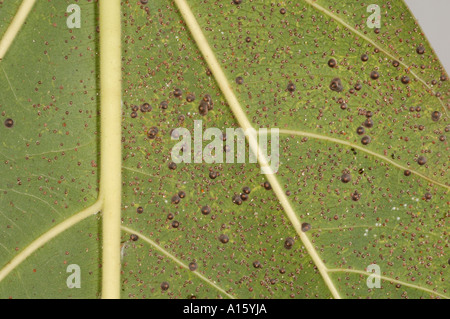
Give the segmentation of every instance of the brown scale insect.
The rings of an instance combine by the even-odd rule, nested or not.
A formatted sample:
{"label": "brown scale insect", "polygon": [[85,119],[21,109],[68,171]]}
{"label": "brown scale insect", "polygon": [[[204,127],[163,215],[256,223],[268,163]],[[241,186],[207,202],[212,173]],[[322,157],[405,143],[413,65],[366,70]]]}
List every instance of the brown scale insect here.
{"label": "brown scale insect", "polygon": [[360,195],[356,190],[352,195],[351,197],[353,201],[359,201],[361,197],[361,193]]}
{"label": "brown scale insect", "polygon": [[293,92],[296,90],[296,86],[292,83],[289,83],[287,87],[287,90],[292,93]]}
{"label": "brown scale insect", "polygon": [[172,203],[176,205],[177,204],[179,204],[181,200],[179,196],[178,195],[174,195],[171,200]]}
{"label": "brown scale insect", "polygon": [[358,127],[356,131],[356,132],[358,135],[362,135],[366,132],[365,131],[364,127]]}
{"label": "brown scale insect", "polygon": [[367,54],[363,54],[361,57],[361,59],[363,62],[367,62],[369,60],[369,56]]}
{"label": "brown scale insect", "polygon": [[240,205],[244,202],[243,201],[239,195],[235,195],[232,200],[234,204],[239,205]]}
{"label": "brown scale insect", "polygon": [[416,48],[416,52],[421,55],[425,53],[425,47],[421,45],[420,45]]}
{"label": "brown scale insect", "polygon": [[150,112],[152,109],[151,105],[149,103],[145,103],[140,106],[140,111],[143,113]]}
{"label": "brown scale insect", "polygon": [[303,232],[306,232],[311,230],[312,228],[311,224],[307,223],[302,223],[302,224],[301,228]]}
{"label": "brown scale insect", "polygon": [[195,95],[193,93],[189,93],[188,95],[187,93],[186,100],[189,104],[190,103],[194,101],[195,99]]}
{"label": "brown scale insect", "polygon": [[207,215],[211,213],[211,209],[210,207],[206,205],[205,207],[204,205],[201,209],[201,213],[204,215]]}
{"label": "brown scale insect", "polygon": [[238,85],[242,85],[244,83],[244,79],[241,77],[237,77],[235,80]]}
{"label": "brown scale insect", "polygon": [[292,248],[295,243],[295,240],[293,238],[289,237],[287,238],[286,239],[284,244],[284,248],[288,249],[288,250]]}
{"label": "brown scale insect", "polygon": [[197,263],[193,262],[192,261],[189,265],[189,270],[191,271],[195,271],[199,268],[198,267]]}
{"label": "brown scale insect", "polygon": [[163,291],[167,291],[168,290],[170,286],[169,283],[165,282],[164,282],[162,283],[161,284],[161,288]]}
{"label": "brown scale insect", "polygon": [[212,179],[216,179],[218,175],[218,173],[214,171],[210,171],[209,173],[209,177]]}
{"label": "brown scale insect", "polygon": [[371,138],[369,136],[365,136],[361,139],[361,142],[363,145],[367,145],[371,142]]}
{"label": "brown scale insect", "polygon": [[338,92],[342,92],[343,90],[343,86],[341,81],[340,78],[335,78],[331,81],[330,85],[330,89],[333,91]]}
{"label": "brown scale insect", "polygon": [[417,162],[418,164],[422,166],[426,164],[427,160],[428,159],[424,156],[419,156]]}
{"label": "brown scale insect", "polygon": [[337,65],[337,61],[334,59],[330,59],[328,62],[328,66],[332,68],[335,68]]}
{"label": "brown scale insect", "polygon": [[209,108],[210,107],[208,102],[206,102],[202,99],[198,108],[200,114],[204,116],[208,114]]}
{"label": "brown scale insect", "polygon": [[374,125],[374,123],[372,119],[371,118],[367,118],[365,122],[362,124],[367,128],[372,128]]}
{"label": "brown scale insect", "polygon": [[154,127],[153,127],[148,131],[147,136],[150,139],[155,139],[159,131],[158,128]]}
{"label": "brown scale insect", "polygon": [[138,214],[142,214],[144,211],[143,207],[138,207],[136,211],[137,211]]}
{"label": "brown scale insect", "polygon": [[181,97],[183,93],[181,89],[176,88],[173,93],[175,97],[179,98],[180,97]]}
{"label": "brown scale insect", "polygon": [[203,100],[208,103],[211,103],[212,102],[212,98],[210,94],[206,94],[203,96]]}
{"label": "brown scale insect", "polygon": [[168,102],[166,101],[162,101],[160,104],[161,109],[167,109],[168,107]]}
{"label": "brown scale insect", "polygon": [[227,244],[229,241],[229,237],[227,235],[221,234],[219,237],[219,241],[224,244]]}
{"label": "brown scale insect", "polygon": [[212,97],[208,94],[206,94],[203,98],[203,102],[204,100],[207,104],[208,102],[208,110],[212,110],[213,108],[213,102]]}
{"label": "brown scale insect", "polygon": [[376,80],[378,80],[380,76],[378,72],[376,71],[372,71],[370,75],[371,79]]}
{"label": "brown scale insect", "polygon": [[177,168],[177,164],[173,162],[171,162],[168,164],[168,168],[172,170],[175,170]]}
{"label": "brown scale insect", "polygon": [[402,76],[401,81],[402,83],[406,85],[407,84],[409,84],[411,80],[410,79],[408,76]]}
{"label": "brown scale insect", "polygon": [[431,115],[431,119],[436,122],[439,121],[442,115],[439,111],[434,111]]}
{"label": "brown scale insect", "polygon": [[341,176],[341,181],[344,183],[349,183],[351,180],[351,175],[346,173]]}
{"label": "brown scale insect", "polygon": [[131,235],[130,236],[130,240],[136,242],[139,238],[137,235],[133,234]]}
{"label": "brown scale insect", "polygon": [[178,221],[173,221],[172,224],[173,229],[174,228],[178,228],[180,224]]}

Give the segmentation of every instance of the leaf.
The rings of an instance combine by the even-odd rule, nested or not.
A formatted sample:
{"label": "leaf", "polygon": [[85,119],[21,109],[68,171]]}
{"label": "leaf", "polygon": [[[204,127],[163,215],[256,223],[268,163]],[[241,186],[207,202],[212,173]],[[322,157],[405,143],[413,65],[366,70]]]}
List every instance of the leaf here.
{"label": "leaf", "polygon": [[[381,28],[369,29],[367,5],[354,1],[175,1],[122,2],[122,194],[111,191],[106,196],[122,199],[121,274],[121,298],[449,298],[445,273],[448,267],[448,141],[449,78],[403,1],[371,1],[380,7]],[[110,112],[99,106],[99,57],[105,54],[98,46],[98,3],[81,3],[82,28],[68,30],[66,25],[68,0],[50,4],[38,1],[1,63],[0,108],[4,119],[14,119],[13,128],[2,127],[3,183],[1,187],[0,296],[4,298],[100,298],[102,282],[119,279],[100,272],[111,265],[105,256],[107,243],[98,210],[105,210],[105,193],[98,195],[103,176],[120,176],[120,172],[104,170],[99,178],[97,165],[110,162],[115,154],[99,150],[105,130],[100,135],[99,124]],[[279,128],[280,165],[277,174],[261,174],[264,158],[257,163],[178,163],[175,168],[171,154],[178,141],[171,139],[172,130],[181,127],[193,132],[200,119],[203,132],[212,127],[224,132],[229,128]],[[9,24],[19,5],[4,2],[0,6],[0,31]],[[67,288],[68,266],[74,264],[81,266],[81,289]],[[215,106],[203,116],[199,110],[200,100],[209,93]],[[261,152],[256,141],[273,135],[249,136],[245,151]],[[236,205],[244,187],[252,189],[247,200]],[[380,277],[373,277],[369,269],[379,265]],[[15,256],[28,257],[12,267]],[[367,286],[379,278],[381,288]],[[140,111],[145,102],[151,106],[151,111]]]}
{"label": "leaf", "polygon": [[[0,63],[0,107],[2,115],[1,139],[2,179],[0,201],[1,205],[0,262],[2,270],[16,256],[25,251],[37,239],[62,222],[68,221],[96,201],[98,189],[98,162],[97,73],[97,48],[95,27],[96,7],[89,3],[80,4],[85,28],[71,30],[67,29],[65,12],[69,2],[47,3],[38,1],[4,58]],[[96,215],[81,223],[76,223],[66,232],[54,238],[46,245],[17,266],[0,284],[0,296],[7,298],[98,297],[99,263],[98,227],[99,221]],[[68,289],[66,285],[67,267],[71,264],[78,264],[85,273],[83,289]],[[8,26],[21,2],[7,1],[0,5],[1,30]],[[3,123],[7,119],[13,119],[15,125],[9,129]]]}

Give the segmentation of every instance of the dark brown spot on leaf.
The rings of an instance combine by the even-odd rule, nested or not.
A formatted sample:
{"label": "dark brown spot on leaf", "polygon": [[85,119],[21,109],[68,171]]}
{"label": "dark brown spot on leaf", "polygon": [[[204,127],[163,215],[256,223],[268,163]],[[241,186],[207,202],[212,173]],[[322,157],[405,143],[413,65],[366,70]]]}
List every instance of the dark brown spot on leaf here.
{"label": "dark brown spot on leaf", "polygon": [[338,62],[334,59],[330,59],[328,62],[328,66],[332,68],[336,67],[337,63]]}
{"label": "dark brown spot on leaf", "polygon": [[308,223],[302,223],[302,226],[301,227],[303,232],[307,232],[307,231],[311,230],[312,226]]}
{"label": "dark brown spot on leaf", "polygon": [[207,215],[211,213],[211,209],[210,207],[206,205],[207,206],[203,206],[201,210],[201,212],[203,215]]}
{"label": "dark brown spot on leaf", "polygon": [[330,89],[333,91],[338,92],[342,92],[343,90],[343,86],[341,80],[339,78],[335,78],[331,81],[330,85]]}
{"label": "dark brown spot on leaf", "polygon": [[379,79],[380,76],[378,72],[376,71],[372,71],[370,75],[371,79],[375,80]]}
{"label": "dark brown spot on leaf", "polygon": [[425,53],[425,47],[421,45],[416,48],[416,52],[421,55]]}
{"label": "dark brown spot on leaf", "polygon": [[426,164],[427,160],[428,159],[424,156],[419,156],[417,162],[420,166],[421,164],[421,166]]}
{"label": "dark brown spot on leaf", "polygon": [[228,243],[229,241],[229,237],[226,235],[223,234],[219,236],[219,241],[224,244]]}
{"label": "dark brown spot on leaf", "polygon": [[4,125],[8,128],[12,128],[14,125],[14,121],[11,119],[7,119],[4,121]]}
{"label": "dark brown spot on leaf", "polygon": [[295,240],[293,238],[289,237],[287,238],[286,239],[284,245],[285,248],[287,249],[291,249],[293,246],[295,242]]}
{"label": "dark brown spot on leaf", "polygon": [[363,145],[367,145],[371,142],[371,138],[369,136],[365,136],[361,139],[361,142]]}
{"label": "dark brown spot on leaf", "polygon": [[349,183],[351,180],[351,175],[346,173],[341,176],[341,181],[344,183]]}
{"label": "dark brown spot on leaf", "polygon": [[169,283],[165,282],[161,283],[161,289],[164,291],[168,290],[170,286]]}

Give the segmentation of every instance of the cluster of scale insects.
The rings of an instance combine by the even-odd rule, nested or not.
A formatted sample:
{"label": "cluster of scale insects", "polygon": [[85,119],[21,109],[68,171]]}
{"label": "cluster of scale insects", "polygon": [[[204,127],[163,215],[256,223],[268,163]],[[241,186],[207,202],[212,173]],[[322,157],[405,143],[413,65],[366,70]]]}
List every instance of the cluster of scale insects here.
{"label": "cluster of scale insects", "polygon": [[[374,121],[374,112],[365,110],[359,114],[364,116],[365,118],[357,128],[355,134],[360,137],[360,142],[362,146],[366,146],[372,143],[371,131],[376,129],[376,121]],[[198,104],[198,114],[205,116],[213,109],[213,101],[210,94],[203,95]],[[235,194],[232,198],[232,202],[237,205],[241,205],[250,198],[251,190],[249,186],[244,186],[239,194]],[[338,76],[331,79],[328,86],[331,91],[337,93],[341,93],[345,91],[346,87],[346,83]],[[140,106],[132,106],[131,118],[136,118],[138,110],[144,113],[151,111],[152,108],[147,102]],[[379,81],[382,76],[378,69],[367,72],[366,77],[374,82]],[[185,191],[181,191],[171,197],[172,204],[177,205],[186,197]],[[364,80],[360,79],[350,88],[349,92],[354,93],[360,91],[364,88]],[[410,75],[403,75],[398,78],[399,83],[406,86],[411,84],[413,80]],[[175,217],[173,213],[169,213],[166,219],[171,221],[172,228],[176,229],[180,227],[180,221],[174,219]],[[340,181],[345,184],[349,183],[353,180],[350,171],[346,171],[340,177]],[[339,68],[339,60],[332,58],[326,62],[331,71]],[[288,81],[286,85],[286,91],[292,94],[298,91],[296,84],[292,81]],[[284,240],[283,247],[286,249],[290,249],[294,246],[295,242],[294,238],[289,237]],[[158,127],[152,127],[147,132],[147,137],[154,140],[159,131]],[[200,213],[205,216],[210,215],[214,209],[208,205],[200,207]],[[431,112],[431,120],[438,123],[442,117],[442,113],[438,110]],[[428,158],[424,155],[420,155],[415,158],[415,162],[420,166],[427,164]],[[349,105],[342,97],[337,100],[338,105],[341,110],[349,110]],[[220,234],[216,237],[220,243],[225,244],[230,243],[230,237],[224,234]],[[185,97],[186,102],[191,103],[196,102],[196,96],[193,92],[188,92]],[[179,99],[183,97],[184,93],[180,88],[174,88],[172,96]],[[358,191],[354,191],[351,195],[351,201],[360,201],[361,195]],[[418,45],[415,52],[419,55],[425,54],[426,50],[423,45]],[[234,81],[239,86],[243,86],[245,81],[243,76],[237,76]],[[363,54],[359,57],[362,64],[367,62],[371,59],[368,54]],[[422,106],[410,107],[410,112],[414,112],[419,113],[423,111]],[[212,179],[216,178],[221,174],[211,169],[208,176]],[[196,271],[199,266],[195,261],[189,264],[189,270]],[[312,226],[308,223],[302,223],[302,229],[304,232],[309,231]],[[160,103],[160,109],[167,109],[169,106],[169,101],[164,101]],[[403,64],[396,60],[391,61],[393,68],[398,68]],[[160,288],[164,291],[169,289],[169,282],[163,282]],[[257,260],[252,263],[254,268],[262,268],[261,262]],[[261,186],[267,190],[273,189],[268,182],[264,182]],[[178,166],[171,161],[168,165],[169,169],[176,170]],[[424,196],[425,200],[429,201],[432,197],[431,193],[427,192]],[[231,0],[236,5],[242,5],[244,0]],[[403,174],[407,177],[412,175],[411,170],[404,170]],[[249,44],[253,41],[251,36],[247,36],[244,41]],[[287,12],[286,8],[282,8],[278,11],[284,16]],[[134,241],[138,240],[138,235],[131,235],[130,239]],[[447,81],[447,76],[443,74],[440,78],[442,82]],[[141,214],[145,211],[139,206],[136,213]],[[444,143],[445,139],[443,135],[438,139]],[[380,53],[379,49],[375,48],[374,53]],[[207,75],[211,76],[211,71],[207,69]],[[365,169],[359,169],[359,174],[363,173]],[[375,29],[376,34],[380,33],[380,29]],[[146,5],[147,1],[142,0],[141,3]],[[418,128],[423,131],[423,124]],[[393,154],[391,159],[395,159]],[[448,126],[445,131],[448,132]],[[435,80],[433,85],[436,85]],[[355,155],[355,150],[352,149]]]}

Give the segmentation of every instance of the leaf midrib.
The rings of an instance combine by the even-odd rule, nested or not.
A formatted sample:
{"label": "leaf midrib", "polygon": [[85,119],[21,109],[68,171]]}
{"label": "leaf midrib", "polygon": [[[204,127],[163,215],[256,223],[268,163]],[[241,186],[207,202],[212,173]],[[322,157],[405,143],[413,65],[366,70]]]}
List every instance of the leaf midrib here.
{"label": "leaf midrib", "polygon": [[241,128],[250,133],[246,136],[250,148],[256,155],[261,168],[265,169],[266,176],[273,190],[291,223],[321,275],[332,296],[337,299],[341,297],[327,271],[327,268],[306,234],[302,231],[301,222],[291,205],[284,192],[276,176],[269,165],[266,157],[259,147],[256,137],[252,132],[256,132],[248,119],[231,87],[229,82],[220,65],[192,11],[186,0],[174,0],[186,24],[198,47],[209,67],[232,112]]}

